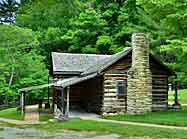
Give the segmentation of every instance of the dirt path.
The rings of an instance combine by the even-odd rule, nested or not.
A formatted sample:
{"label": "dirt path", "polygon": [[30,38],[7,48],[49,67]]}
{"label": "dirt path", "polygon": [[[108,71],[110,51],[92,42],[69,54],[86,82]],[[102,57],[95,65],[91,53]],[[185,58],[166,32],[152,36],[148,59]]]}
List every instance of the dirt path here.
{"label": "dirt path", "polygon": [[39,122],[39,118],[38,105],[34,105],[30,106],[26,106],[25,113],[24,121],[25,120],[27,122],[35,123]]}
{"label": "dirt path", "polygon": [[4,118],[0,118],[0,122],[8,123],[11,124],[20,125],[24,125],[37,124],[42,124],[45,122],[38,122],[40,121],[35,122],[37,121],[33,122],[27,121],[16,120]]}
{"label": "dirt path", "polygon": [[0,122],[3,122],[17,125],[21,125],[36,124],[41,124],[43,123],[39,121],[39,114],[37,105],[33,105],[31,106],[27,106],[25,112],[24,121],[20,120],[16,120],[4,118],[0,118]]}
{"label": "dirt path", "polygon": [[110,120],[98,118],[88,117],[81,117],[82,120],[90,120],[99,122],[112,123],[126,125],[133,125],[137,126],[150,127],[159,128],[172,129],[187,130],[187,127],[173,126],[162,125],[156,124],[143,123],[135,122],[122,121]]}

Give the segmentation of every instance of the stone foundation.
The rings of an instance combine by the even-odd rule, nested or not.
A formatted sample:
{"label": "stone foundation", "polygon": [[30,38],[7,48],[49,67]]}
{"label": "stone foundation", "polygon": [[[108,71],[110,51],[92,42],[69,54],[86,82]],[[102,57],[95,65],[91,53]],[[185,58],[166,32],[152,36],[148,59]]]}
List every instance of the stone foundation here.
{"label": "stone foundation", "polygon": [[151,111],[152,103],[151,93],[152,91],[152,80],[150,68],[149,59],[149,49],[147,35],[146,35],[142,33],[136,33],[132,35],[132,48],[133,46],[132,55],[132,66],[129,71],[128,74],[128,78],[127,105],[127,113],[132,114],[143,114]]}

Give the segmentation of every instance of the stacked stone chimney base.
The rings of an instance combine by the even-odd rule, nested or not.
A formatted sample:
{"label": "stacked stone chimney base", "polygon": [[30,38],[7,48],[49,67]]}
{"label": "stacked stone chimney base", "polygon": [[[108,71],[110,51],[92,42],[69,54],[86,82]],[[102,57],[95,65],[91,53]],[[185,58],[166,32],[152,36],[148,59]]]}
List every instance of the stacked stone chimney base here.
{"label": "stacked stone chimney base", "polygon": [[152,79],[151,74],[152,76],[149,66],[149,51],[148,40],[146,35],[142,33],[134,33],[132,37],[133,52],[132,53],[132,66],[129,71],[128,74],[128,78],[127,105],[127,113],[130,114],[143,114],[151,111],[152,105],[152,100],[151,96],[152,92]]}

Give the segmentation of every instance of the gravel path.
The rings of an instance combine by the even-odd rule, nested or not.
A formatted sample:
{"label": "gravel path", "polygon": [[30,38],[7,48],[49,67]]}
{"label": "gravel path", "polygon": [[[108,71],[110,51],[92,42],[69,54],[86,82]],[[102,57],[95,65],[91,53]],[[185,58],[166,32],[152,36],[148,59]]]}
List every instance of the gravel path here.
{"label": "gravel path", "polygon": [[56,132],[49,132],[42,130],[35,129],[29,128],[22,129],[18,128],[6,127],[1,127],[0,125],[0,139],[117,139],[121,136],[117,134],[101,135],[99,135],[95,132],[88,132],[84,131],[82,132],[74,131],[64,130]]}

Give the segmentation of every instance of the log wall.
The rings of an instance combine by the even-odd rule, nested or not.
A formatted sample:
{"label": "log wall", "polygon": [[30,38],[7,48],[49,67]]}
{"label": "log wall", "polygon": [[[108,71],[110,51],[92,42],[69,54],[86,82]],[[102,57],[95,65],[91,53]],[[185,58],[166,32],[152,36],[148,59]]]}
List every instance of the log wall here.
{"label": "log wall", "polygon": [[127,75],[125,74],[107,74],[107,72],[104,76],[104,91],[103,108],[103,112],[109,113],[112,112],[125,112],[126,110],[126,95],[118,97],[116,92],[117,92],[116,84],[116,80],[125,80],[127,79]]}
{"label": "log wall", "polygon": [[[129,56],[122,59],[107,69],[104,73],[104,91],[103,108],[103,112],[108,112],[106,113],[113,112],[125,112],[127,108],[126,97],[127,96],[122,97],[118,97],[117,94],[116,81],[119,80],[126,80],[127,78],[127,72],[130,67],[131,67],[131,53]],[[150,59],[150,66],[152,74],[152,111],[162,111],[167,109],[168,107],[168,76],[169,78],[167,71],[160,66],[160,64],[155,62],[151,57]],[[128,94],[128,89],[127,92]]]}
{"label": "log wall", "polygon": [[164,70],[158,65],[153,61],[151,59],[150,63],[151,62],[152,80],[152,111],[160,111],[167,110],[168,106],[168,76],[166,71]]}
{"label": "log wall", "polygon": [[116,63],[110,67],[105,71],[104,78],[104,91],[103,108],[103,112],[109,113],[112,112],[126,112],[126,94],[123,96],[117,96],[117,90],[116,81],[119,80],[126,80],[127,78],[127,70],[130,68],[131,64],[131,60],[130,56],[127,57],[120,60]]}

